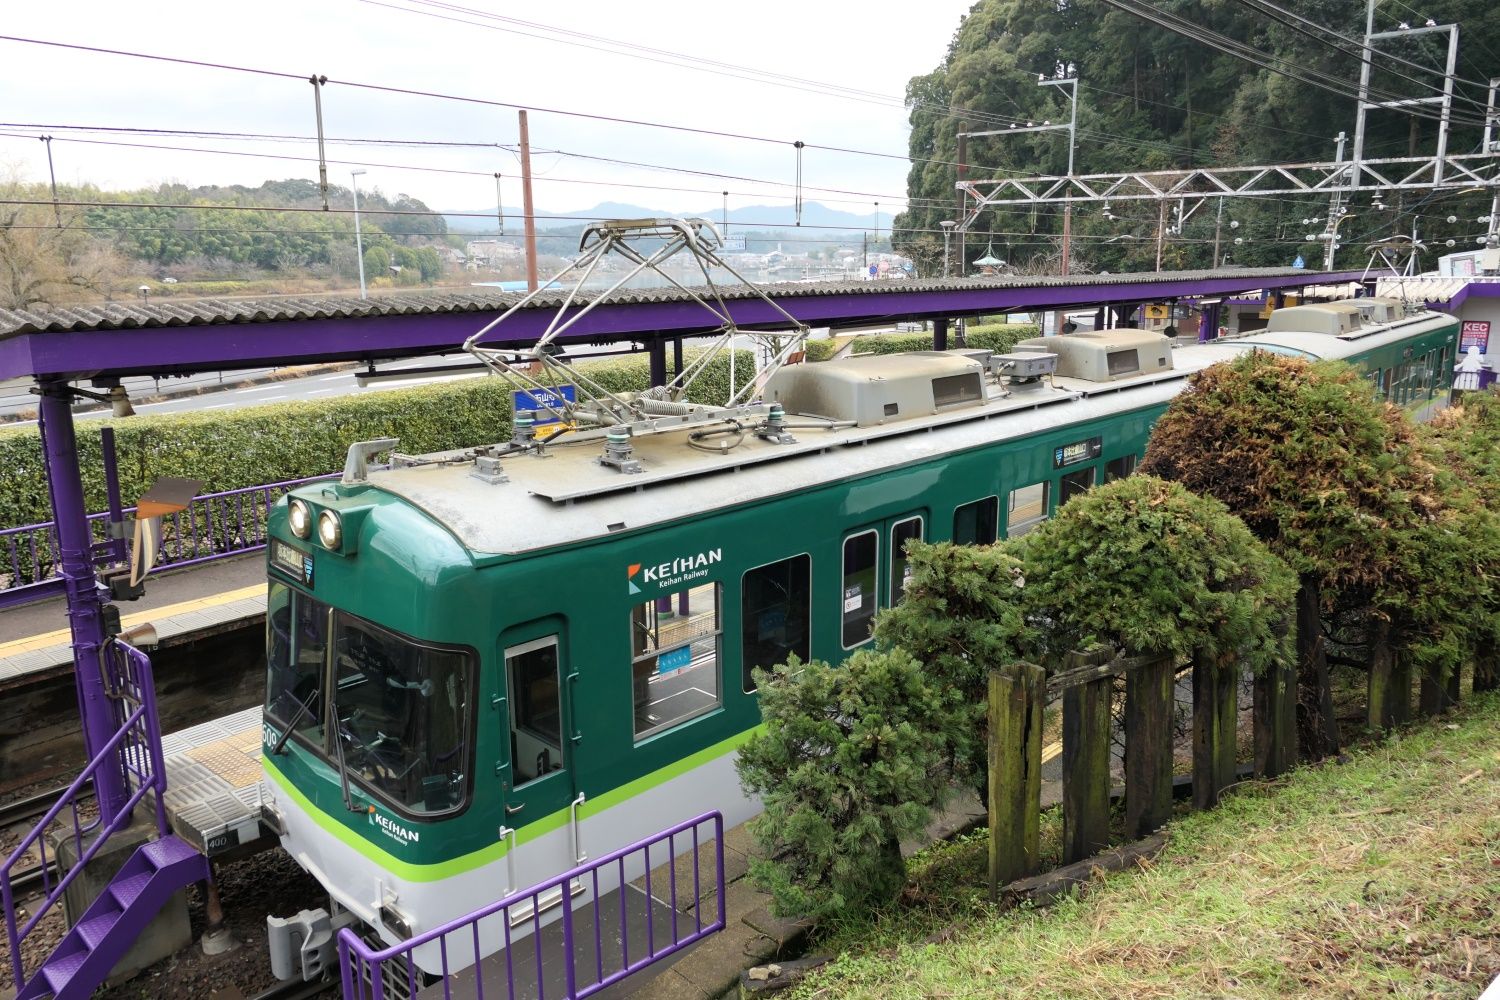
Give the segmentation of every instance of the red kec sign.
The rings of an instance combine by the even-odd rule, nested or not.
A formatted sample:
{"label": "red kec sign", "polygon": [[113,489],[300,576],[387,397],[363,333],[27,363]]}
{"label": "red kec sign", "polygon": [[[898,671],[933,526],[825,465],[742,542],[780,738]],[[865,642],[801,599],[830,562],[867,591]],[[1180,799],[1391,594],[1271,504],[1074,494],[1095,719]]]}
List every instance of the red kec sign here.
{"label": "red kec sign", "polygon": [[1463,321],[1461,330],[1460,354],[1465,354],[1470,346],[1477,346],[1482,353],[1487,353],[1491,325],[1490,321]]}

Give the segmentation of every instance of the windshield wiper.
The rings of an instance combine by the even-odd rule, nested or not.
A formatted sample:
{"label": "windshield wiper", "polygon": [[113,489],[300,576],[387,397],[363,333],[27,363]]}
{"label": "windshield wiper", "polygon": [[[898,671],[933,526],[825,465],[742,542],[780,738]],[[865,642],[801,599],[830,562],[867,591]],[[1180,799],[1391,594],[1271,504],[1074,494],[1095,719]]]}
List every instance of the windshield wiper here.
{"label": "windshield wiper", "polygon": [[292,718],[271,749],[270,753],[274,756],[282,753],[286,743],[300,721],[311,712],[310,705],[292,695],[294,701],[298,702],[299,708]]}
{"label": "windshield wiper", "polygon": [[[339,717],[337,695],[339,684],[335,673],[335,682],[330,693],[330,712],[334,725],[335,751],[340,780],[343,801],[348,812],[364,812],[354,806],[348,775],[343,746],[344,736],[343,724]],[[352,743],[354,738],[351,730],[350,738]]]}

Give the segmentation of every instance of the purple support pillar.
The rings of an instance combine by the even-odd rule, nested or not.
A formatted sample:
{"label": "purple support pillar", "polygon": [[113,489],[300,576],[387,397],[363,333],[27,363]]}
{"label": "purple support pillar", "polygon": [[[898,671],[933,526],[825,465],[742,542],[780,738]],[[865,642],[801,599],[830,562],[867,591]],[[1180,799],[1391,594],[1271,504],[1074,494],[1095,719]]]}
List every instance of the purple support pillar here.
{"label": "purple support pillar", "polygon": [[1219,302],[1202,304],[1200,316],[1199,342],[1208,342],[1217,339],[1221,305]]}
{"label": "purple support pillar", "polygon": [[[49,381],[42,383],[39,423],[48,467],[49,483],[66,592],[85,749],[91,760],[109,741],[115,732],[114,712],[104,689],[100,666],[105,637],[101,600],[94,573],[92,539],[86,513],[71,408],[71,392],[65,382]],[[96,771],[96,791],[102,816],[116,815],[128,798],[121,768],[105,766]]]}
{"label": "purple support pillar", "polygon": [[1105,329],[1106,314],[1106,310],[1104,306],[1100,306],[1095,312],[1094,321],[1094,328],[1096,331]]}
{"label": "purple support pillar", "polygon": [[685,589],[678,594],[678,615],[686,617],[690,614],[689,599],[689,591]]}
{"label": "purple support pillar", "polygon": [[947,318],[939,318],[934,320],[934,350],[939,351],[945,351],[949,348],[948,339],[949,322]]}
{"label": "purple support pillar", "polygon": [[117,467],[117,458],[113,428],[105,427],[100,430],[103,465],[107,495],[107,507],[109,514],[110,536],[109,542],[113,560],[117,563],[124,564],[128,556],[124,531],[124,516]]}

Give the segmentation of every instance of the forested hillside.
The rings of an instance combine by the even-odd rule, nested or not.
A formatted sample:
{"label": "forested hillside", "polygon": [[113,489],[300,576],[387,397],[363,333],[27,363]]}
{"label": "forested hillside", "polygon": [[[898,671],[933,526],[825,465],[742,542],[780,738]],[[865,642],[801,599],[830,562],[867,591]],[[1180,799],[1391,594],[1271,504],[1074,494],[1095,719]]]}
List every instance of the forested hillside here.
{"label": "forested hillside", "polygon": [[[980,0],[962,22],[938,68],[909,82],[911,169],[907,188],[914,207],[896,218],[896,244],[932,267],[943,255],[939,220],[955,218],[956,133],[1068,120],[1067,88],[1038,85],[1038,76],[1054,77],[1059,67],[1074,66],[1079,82],[1077,173],[1198,166],[1334,160],[1336,134],[1354,131],[1354,100],[1245,62],[1097,0]],[[1364,32],[1365,4],[1350,0],[1284,0],[1278,16],[1247,0],[1152,0],[1152,6],[1283,59],[1296,68],[1330,75],[1352,94],[1359,77],[1358,41]],[[1479,151],[1487,80],[1500,74],[1500,7],[1483,0],[1437,0],[1409,5],[1388,0],[1377,8],[1376,31],[1454,20],[1461,26],[1452,154]],[[1287,265],[1300,253],[1311,263],[1321,261],[1321,245],[1304,237],[1318,228],[1301,220],[1327,211],[1327,196],[1295,200],[1226,200],[1223,251],[1234,265]],[[1422,214],[1421,237],[1429,243],[1428,267],[1450,238],[1471,248],[1482,227],[1474,219],[1489,210],[1488,193],[1435,198],[1419,193],[1349,206],[1357,217],[1344,227],[1343,262],[1365,263],[1364,242],[1391,232],[1400,211],[1400,231],[1409,233],[1411,212]],[[1154,264],[1159,205],[1149,201],[1111,205],[1112,219],[1096,204],[1074,209],[1074,261],[1094,270],[1150,269]],[[970,138],[967,153],[970,179],[1066,173],[1068,136],[1062,132]],[[996,255],[1013,262],[1056,257],[1061,209],[1014,209],[986,211],[967,240],[970,261],[993,239]],[[1441,86],[1447,35],[1423,33],[1381,48],[1433,73],[1380,56],[1371,86],[1394,98],[1430,96]],[[1418,117],[1390,111],[1372,114],[1366,158],[1432,152],[1437,125],[1433,105]],[[1210,266],[1217,204],[1207,205],[1166,241],[1163,268]],[[1356,41],[1343,44],[1320,28],[1331,28]]]}
{"label": "forested hillside", "polygon": [[[321,191],[313,180],[268,181],[258,187],[162,185],[152,189],[117,191],[59,185],[58,198],[65,205],[54,212],[47,184],[0,183],[0,190],[9,201],[0,212],[0,308],[23,308],[110,293],[124,276],[134,275],[195,285],[194,291],[221,293],[236,291],[233,286],[265,278],[354,279],[358,273],[351,189],[329,186],[330,208],[344,210],[324,212]],[[408,286],[436,280],[444,268],[436,248],[446,243],[448,228],[444,218],[415,198],[361,190],[359,207],[367,280]],[[66,202],[107,203],[97,207],[69,207]]]}

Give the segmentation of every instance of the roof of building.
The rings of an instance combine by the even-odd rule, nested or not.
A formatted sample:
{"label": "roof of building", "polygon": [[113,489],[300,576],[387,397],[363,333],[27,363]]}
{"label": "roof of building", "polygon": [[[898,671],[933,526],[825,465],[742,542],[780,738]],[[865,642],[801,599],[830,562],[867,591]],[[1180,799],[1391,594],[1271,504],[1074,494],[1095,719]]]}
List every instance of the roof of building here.
{"label": "roof of building", "polygon": [[[0,338],[29,333],[143,328],[365,317],[497,312],[517,303],[523,294],[473,286],[461,291],[450,290],[376,295],[364,300],[354,295],[308,297],[296,296],[230,299],[160,300],[146,303],[122,302],[16,310],[0,309]],[[763,289],[777,300],[830,296],[874,296],[897,291],[905,293],[1078,287],[1089,288],[1117,285],[1145,285],[1228,279],[1309,278],[1308,271],[1289,269],[1223,268],[1215,270],[1062,276],[996,276],[918,279],[894,283],[859,281],[773,284]],[[611,300],[621,304],[690,303],[689,294],[674,288],[621,290]],[[758,299],[759,290],[742,285],[719,286],[719,293],[725,300]],[[536,298],[531,309],[558,309],[566,298],[566,288]],[[584,292],[578,300],[587,303],[594,296]]]}

